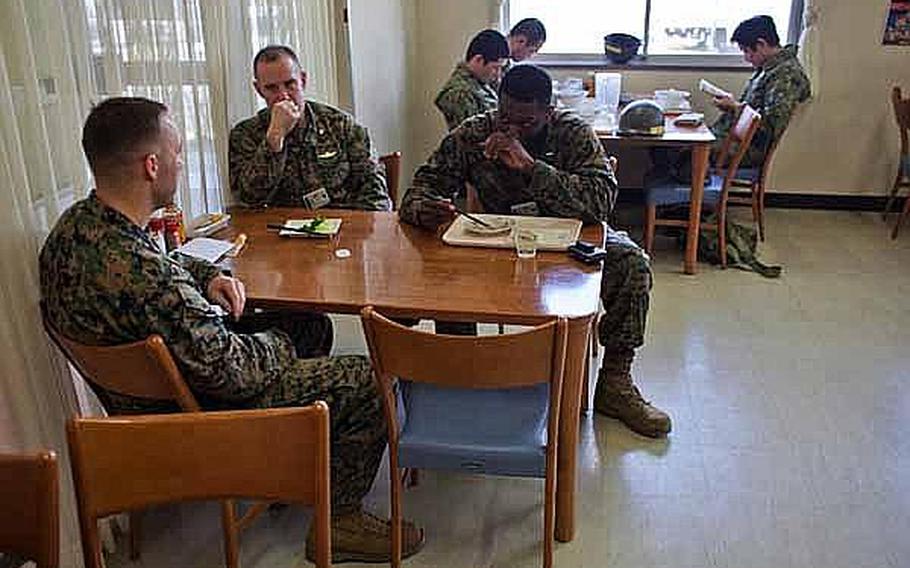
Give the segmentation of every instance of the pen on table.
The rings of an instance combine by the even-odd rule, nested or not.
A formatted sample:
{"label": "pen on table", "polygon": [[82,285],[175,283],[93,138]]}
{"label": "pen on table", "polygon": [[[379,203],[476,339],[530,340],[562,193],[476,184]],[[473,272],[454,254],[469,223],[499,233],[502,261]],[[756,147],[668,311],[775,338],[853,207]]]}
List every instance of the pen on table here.
{"label": "pen on table", "polygon": [[268,223],[266,228],[281,231],[285,231],[303,233],[315,236],[324,237],[328,238],[332,235],[316,231],[305,226],[295,227],[274,223]]}
{"label": "pen on table", "polygon": [[487,228],[494,228],[491,224],[463,210],[446,198],[431,196],[427,196],[432,200],[438,203],[445,203],[453,206],[455,211],[473,222]]}
{"label": "pen on table", "polygon": [[233,240],[233,245],[228,254],[228,256],[234,257],[240,254],[247,242],[248,238],[245,233],[241,233]]}

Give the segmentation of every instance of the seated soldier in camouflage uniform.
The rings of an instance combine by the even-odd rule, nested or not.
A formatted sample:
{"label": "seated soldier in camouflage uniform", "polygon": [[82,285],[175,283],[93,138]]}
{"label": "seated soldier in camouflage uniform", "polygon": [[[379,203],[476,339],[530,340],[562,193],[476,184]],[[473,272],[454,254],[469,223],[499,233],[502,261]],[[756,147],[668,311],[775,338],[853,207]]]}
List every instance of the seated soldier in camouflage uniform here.
{"label": "seated soldier in camouflage uniform", "polygon": [[542,22],[536,18],[524,18],[515,24],[510,30],[508,37],[508,41],[510,52],[509,60],[516,63],[528,60],[534,56],[546,41],[546,30]]}
{"label": "seated soldier in camouflage uniform", "polygon": [[[755,70],[738,101],[730,97],[715,97],[713,102],[722,113],[710,128],[716,137],[715,150],[719,150],[739,116],[741,110],[746,103],[762,115],[760,126],[740,164],[740,168],[761,168],[771,145],[783,135],[797,104],[806,101],[811,93],[809,80],[796,56],[796,46],[789,45],[782,48],[773,19],[769,16],[757,16],[739,23],[730,39],[739,46],[745,59]],[[651,154],[655,166],[648,176],[658,178],[667,175],[684,182],[691,181],[691,152],[670,149],[655,149]]]}
{"label": "seated soldier in camouflage uniform", "polygon": [[467,118],[496,108],[498,101],[497,92],[492,85],[499,80],[502,65],[509,56],[509,46],[504,36],[496,30],[488,29],[477,34],[469,43],[464,62],[459,63],[435,99],[435,104],[444,116],[448,129],[452,130]]}
{"label": "seated soldier in camouflage uniform", "polygon": [[[591,224],[607,220],[616,198],[616,180],[602,148],[592,129],[575,114],[554,110],[551,104],[551,79],[544,70],[532,65],[517,65],[506,74],[502,82],[498,109],[470,118],[446,136],[427,162],[417,170],[399,212],[401,220],[431,229],[454,218],[454,206],[436,199],[453,197],[466,182],[473,185],[484,211],[577,218]],[[626,234],[608,230],[601,296],[606,314],[600,319],[599,340],[606,348],[597,384],[594,405],[598,412],[623,421],[628,427],[641,434],[653,437],[665,436],[671,429],[670,417],[644,400],[632,381],[630,371],[636,349],[643,344],[652,277],[648,257]]]}
{"label": "seated soldier in camouflage uniform", "polygon": [[[387,522],[362,511],[361,500],[370,489],[386,444],[386,425],[368,359],[360,356],[326,357],[331,344],[331,328],[320,315],[312,322],[291,322],[289,316],[279,329],[244,315],[244,284],[207,262],[179,255],[165,255],[144,229],[153,211],[172,202],[182,166],[182,141],[163,104],[141,98],[114,98],[101,103],[91,111],[83,130],[83,146],[98,187],[64,213],[48,237],[40,255],[41,292],[50,321],[64,336],[85,344],[114,345],[141,340],[152,334],[161,334],[195,397],[204,409],[257,408],[303,405],[325,399],[331,411],[332,523],[334,560],[388,561],[390,542]],[[110,414],[177,411],[174,404],[127,397],[95,388]],[[404,544],[408,555],[417,551],[423,541],[423,532],[409,523]],[[307,555],[314,557],[313,531],[307,542]]]}
{"label": "seated soldier in camouflage uniform", "polygon": [[742,167],[760,167],[772,142],[778,140],[786,128],[797,104],[806,101],[811,94],[809,80],[796,56],[796,46],[790,45],[782,47],[773,19],[769,16],[757,16],[739,23],[730,40],[739,45],[745,59],[755,70],[745,87],[738,102],[731,97],[716,97],[713,102],[723,113],[711,127],[720,142],[725,138],[734,124],[743,106],[747,104],[761,114],[762,121],[742,162]]}
{"label": "seated soldier in camouflage uniform", "polygon": [[230,184],[232,192],[243,203],[254,206],[265,205],[295,206],[315,209],[325,207],[376,210],[390,210],[392,205],[384,178],[373,155],[367,130],[355,122],[352,116],[334,107],[303,98],[307,78],[294,51],[285,46],[269,46],[259,51],[254,60],[254,86],[268,106],[253,117],[237,124],[230,133],[229,152]]}

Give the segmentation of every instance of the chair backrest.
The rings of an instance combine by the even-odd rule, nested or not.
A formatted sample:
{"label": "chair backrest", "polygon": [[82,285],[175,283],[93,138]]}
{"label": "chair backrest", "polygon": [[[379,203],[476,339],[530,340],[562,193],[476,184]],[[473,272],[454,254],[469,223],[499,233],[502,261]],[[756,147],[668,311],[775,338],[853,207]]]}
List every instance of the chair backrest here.
{"label": "chair backrest", "polygon": [[68,424],[68,436],[87,568],[101,568],[101,554],[96,519],[117,512],[139,509],[158,504],[194,500],[245,498],[315,505],[317,526],[317,556],[328,566],[330,495],[329,428],[329,406],[321,401],[301,408],[186,413],[106,418],[74,418]]}
{"label": "chair backrest", "polygon": [[39,568],[56,568],[59,564],[59,497],[57,460],[54,452],[42,452],[37,454],[0,454],[0,552],[11,552],[34,561]]}
{"label": "chair backrest", "polygon": [[392,202],[394,209],[397,209],[401,163],[401,152],[392,152],[392,153],[380,156],[379,160],[384,166],[388,192]]}
{"label": "chair backrest", "polygon": [[726,168],[724,188],[729,187],[730,183],[735,177],[736,172],[742,159],[750,146],[751,142],[761,123],[761,115],[749,105],[745,104],[742,109],[736,121],[722,145],[717,160],[718,168]]}
{"label": "chair backrest", "polygon": [[54,342],[83,377],[96,385],[119,394],[140,398],[175,401],[184,411],[197,411],[201,408],[183,378],[162,338],[158,335],[152,335],[141,341],[121,345],[107,346],[87,345],[71,340],[58,331],[48,317],[42,304],[42,318],[45,329]]}
{"label": "chair backrest", "polygon": [[902,99],[902,92],[900,87],[895,86],[892,91],[892,102],[896,120],[900,130],[901,142],[901,155],[906,156],[910,151],[910,141],[908,141],[908,129],[910,129],[910,98]]}
{"label": "chair backrest", "polygon": [[[393,427],[397,411],[393,387],[397,379],[436,384],[440,386],[489,389],[522,387],[543,383],[550,383],[550,440],[554,440],[565,364],[567,325],[565,318],[555,318],[551,322],[518,333],[486,336],[455,336],[427,333],[397,324],[377,313],[369,305],[360,313],[375,372],[378,379],[387,418]],[[397,437],[397,428],[390,428],[390,437]]]}

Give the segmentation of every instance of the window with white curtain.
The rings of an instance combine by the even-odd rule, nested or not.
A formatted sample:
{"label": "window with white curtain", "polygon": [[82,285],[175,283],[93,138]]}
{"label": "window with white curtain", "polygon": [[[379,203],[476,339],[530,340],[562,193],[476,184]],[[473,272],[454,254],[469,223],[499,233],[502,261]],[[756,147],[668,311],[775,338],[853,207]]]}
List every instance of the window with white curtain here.
{"label": "window with white curtain", "polygon": [[740,22],[755,15],[766,14],[773,17],[782,41],[795,41],[799,32],[798,25],[804,0],[562,0],[555,2],[548,0],[508,0],[506,6],[509,27],[525,17],[535,17],[542,20],[547,29],[547,41],[540,52],[546,62],[546,55],[603,55],[603,37],[609,33],[620,32],[631,34],[645,41],[639,53],[649,56],[689,56],[694,60],[698,56],[739,56],[739,49],[729,41],[733,31]]}
{"label": "window with white curtain", "polygon": [[94,84],[99,98],[122,95],[147,97],[167,104],[184,137],[184,172],[178,191],[178,202],[183,208],[188,219],[222,208],[222,189],[216,155],[201,10],[198,0],[83,0],[90,41]]}

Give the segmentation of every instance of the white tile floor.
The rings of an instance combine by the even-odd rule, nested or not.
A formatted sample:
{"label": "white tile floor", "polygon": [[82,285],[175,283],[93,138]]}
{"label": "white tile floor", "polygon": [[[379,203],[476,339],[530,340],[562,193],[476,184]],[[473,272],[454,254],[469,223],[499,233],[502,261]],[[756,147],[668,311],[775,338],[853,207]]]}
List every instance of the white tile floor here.
{"label": "white tile floor", "polygon": [[[652,441],[633,435],[613,421],[587,415],[582,421],[577,532],[574,542],[556,545],[556,566],[775,568],[905,568],[910,566],[910,436],[906,435],[910,412],[910,230],[894,243],[877,214],[770,210],[763,259],[785,265],[784,277],[770,281],[751,273],[701,265],[698,276],[681,275],[681,257],[669,240],[660,240],[648,340],[635,369],[644,393],[673,415],[675,429],[667,441]],[[425,472],[420,486],[406,493],[405,511],[428,528],[428,544],[407,566],[540,566],[541,484],[533,480],[504,480]],[[157,509],[147,522],[142,561],[132,564],[116,554],[110,566],[218,566],[221,559],[217,506],[186,506]],[[244,567],[308,566],[301,553],[307,514],[290,509],[261,519],[241,540]],[[355,319],[339,323],[339,350],[363,350]],[[371,507],[386,509],[385,468],[369,499]]]}

